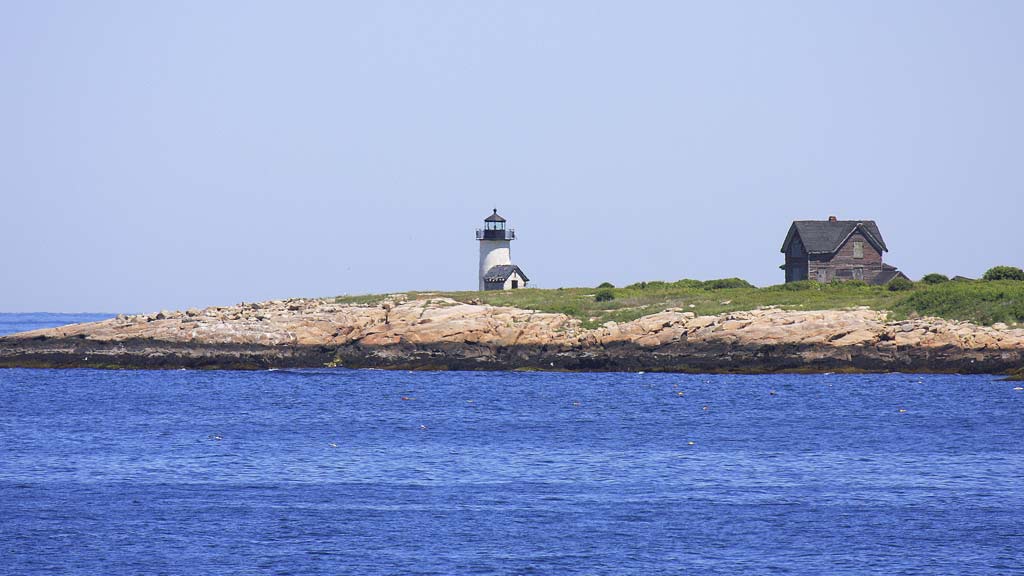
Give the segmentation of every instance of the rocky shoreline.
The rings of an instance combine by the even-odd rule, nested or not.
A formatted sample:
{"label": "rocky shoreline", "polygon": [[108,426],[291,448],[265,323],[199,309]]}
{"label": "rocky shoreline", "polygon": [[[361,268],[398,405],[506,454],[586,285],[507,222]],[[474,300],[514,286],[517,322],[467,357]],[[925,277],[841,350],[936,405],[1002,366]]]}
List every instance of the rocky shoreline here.
{"label": "rocky shoreline", "polygon": [[1013,373],[1024,369],[1024,330],[998,325],[990,327],[929,317],[892,323],[885,313],[864,308],[848,310],[798,311],[769,308],[702,317],[684,309],[671,309],[626,323],[610,322],[591,330],[583,328],[579,320],[560,314],[458,302],[445,298],[406,300],[400,296],[372,305],[338,304],[325,300],[299,299],[130,316],[0,337],[0,367],[50,367],[238,369],[339,366],[404,369],[495,370],[523,369],[554,370],[715,372],[744,373],[850,371],[883,372]]}

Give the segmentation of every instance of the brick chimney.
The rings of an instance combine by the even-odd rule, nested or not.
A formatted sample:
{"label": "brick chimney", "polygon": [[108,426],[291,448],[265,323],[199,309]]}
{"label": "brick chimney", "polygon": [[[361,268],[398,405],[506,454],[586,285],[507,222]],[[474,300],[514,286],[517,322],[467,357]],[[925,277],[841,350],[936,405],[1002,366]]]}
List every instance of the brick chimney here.
{"label": "brick chimney", "polygon": [[835,216],[829,216],[828,219],[829,222],[835,222],[837,221],[837,217]]}

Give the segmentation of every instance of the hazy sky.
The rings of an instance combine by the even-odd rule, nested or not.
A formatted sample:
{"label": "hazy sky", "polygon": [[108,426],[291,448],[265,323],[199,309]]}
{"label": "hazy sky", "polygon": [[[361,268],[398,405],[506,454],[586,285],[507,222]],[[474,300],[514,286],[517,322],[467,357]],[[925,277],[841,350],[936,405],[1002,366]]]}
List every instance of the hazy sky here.
{"label": "hazy sky", "polygon": [[915,278],[930,271],[977,276],[994,264],[1024,265],[1021,226],[1024,173],[1024,1],[822,2],[335,2],[133,2],[0,0],[0,228],[4,237],[0,311],[147,311],[274,298],[425,289],[476,289],[477,247],[473,232],[495,205],[519,232],[511,254],[538,287],[739,276],[763,285],[782,282],[780,246],[793,219],[876,219],[890,249],[885,259]]}

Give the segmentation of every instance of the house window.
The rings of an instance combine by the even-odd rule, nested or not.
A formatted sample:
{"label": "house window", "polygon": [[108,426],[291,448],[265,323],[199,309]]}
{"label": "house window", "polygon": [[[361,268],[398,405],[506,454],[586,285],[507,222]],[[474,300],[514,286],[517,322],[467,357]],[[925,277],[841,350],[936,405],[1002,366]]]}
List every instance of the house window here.
{"label": "house window", "polygon": [[864,258],[863,242],[857,241],[853,243],[853,257],[859,259]]}
{"label": "house window", "polygon": [[853,278],[856,280],[863,280],[864,278],[864,273],[863,268],[857,268],[853,269]]}

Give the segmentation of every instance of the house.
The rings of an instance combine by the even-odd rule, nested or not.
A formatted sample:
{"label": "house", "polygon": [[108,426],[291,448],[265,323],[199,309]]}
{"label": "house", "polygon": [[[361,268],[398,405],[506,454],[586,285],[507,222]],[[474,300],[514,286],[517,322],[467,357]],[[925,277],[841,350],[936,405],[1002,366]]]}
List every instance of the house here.
{"label": "house", "polygon": [[517,289],[526,286],[529,280],[518,266],[511,264],[493,266],[489,269],[484,277],[484,290],[504,290]]}
{"label": "house", "polygon": [[791,282],[810,279],[825,283],[835,280],[860,280],[875,285],[885,284],[897,277],[907,278],[896,267],[883,263],[883,253],[888,251],[877,224],[871,220],[839,220],[833,215],[825,221],[793,221],[781,250],[785,255],[785,264],[779,267],[785,271],[785,282]]}
{"label": "house", "polygon": [[520,268],[512,263],[510,255],[510,244],[516,237],[514,229],[506,228],[507,221],[495,211],[484,220],[484,229],[476,229],[476,238],[479,243],[479,263],[478,290],[506,290],[522,288],[526,288],[529,279]]}

